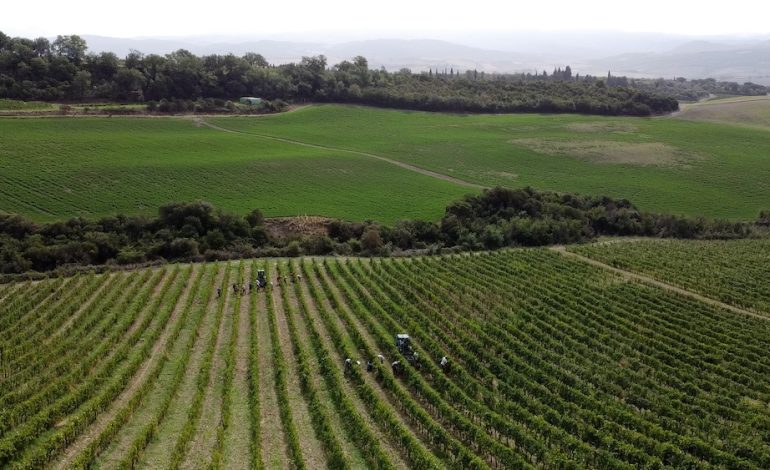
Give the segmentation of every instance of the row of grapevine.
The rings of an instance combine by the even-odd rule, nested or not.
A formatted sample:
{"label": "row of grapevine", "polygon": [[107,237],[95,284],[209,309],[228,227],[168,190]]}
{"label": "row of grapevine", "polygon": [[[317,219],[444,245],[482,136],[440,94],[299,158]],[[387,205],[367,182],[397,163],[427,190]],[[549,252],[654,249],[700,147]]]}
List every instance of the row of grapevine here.
{"label": "row of grapevine", "polygon": [[668,283],[697,292],[710,298],[753,310],[759,313],[770,316],[770,283],[766,282],[770,275],[770,241],[763,239],[755,240],[703,241],[652,240],[590,245],[569,248],[574,252],[606,263],[618,268],[649,275]]}

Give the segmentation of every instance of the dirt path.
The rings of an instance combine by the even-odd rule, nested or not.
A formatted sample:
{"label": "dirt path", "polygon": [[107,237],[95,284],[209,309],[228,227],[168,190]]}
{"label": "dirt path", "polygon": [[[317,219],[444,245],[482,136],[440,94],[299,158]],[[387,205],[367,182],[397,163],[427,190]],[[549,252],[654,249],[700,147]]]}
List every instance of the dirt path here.
{"label": "dirt path", "polygon": [[[225,363],[225,357],[227,353],[227,345],[231,340],[232,322],[237,320],[234,318],[233,305],[235,301],[235,295],[231,286],[224,286],[222,293],[226,295],[223,307],[223,317],[221,322],[210,370],[207,387],[202,405],[202,411],[198,423],[187,453],[181,465],[184,469],[204,467],[204,462],[209,462],[216,437],[216,430],[222,415],[221,402],[223,395]],[[237,269],[237,265],[227,263],[227,269],[232,270]],[[231,281],[238,282],[237,273],[235,277],[231,276]]]}
{"label": "dirt path", "polygon": [[341,148],[314,144],[292,139],[285,138],[264,134],[238,131],[221,127],[202,119],[197,122],[208,127],[219,131],[250,136],[292,144],[305,147],[335,152],[339,152],[372,158],[391,164],[410,171],[465,187],[476,189],[487,189],[490,187],[474,183],[416,166],[371,153]]}
{"label": "dirt path", "polygon": [[[284,308],[281,291],[286,288],[290,297],[291,295],[292,284],[287,282],[272,289],[271,293],[276,319],[279,345],[287,366],[286,381],[289,402],[294,425],[297,430],[302,456],[308,469],[328,467],[323,446],[320,440],[316,437],[307,403],[301,391],[297,361],[292,348],[292,343],[286,318],[287,313]],[[272,279],[277,279],[277,271],[273,270],[268,277]]]}
{"label": "dirt path", "polygon": [[691,298],[710,305],[742,315],[766,321],[770,321],[770,317],[756,313],[692,292],[658,280],[648,276],[620,269],[604,263],[566,250],[565,246],[555,246],[550,249],[563,255],[612,272],[619,275],[628,280],[634,280]]}
{"label": "dirt path", "polygon": [[[215,313],[218,300],[216,295],[212,294],[206,306],[200,307],[206,310],[201,314],[205,316],[199,328],[191,356],[184,376],[164,421],[160,424],[153,439],[148,445],[138,466],[142,468],[166,468],[174,448],[175,440],[185,425],[188,415],[188,411],[194,399],[196,388],[196,382],[207,346],[213,332],[218,326],[215,322],[216,317]],[[214,289],[222,284],[228,266],[223,265],[214,273],[212,285],[207,286],[203,284],[202,289],[207,288]]]}
{"label": "dirt path", "polygon": [[289,468],[289,463],[286,444],[278,406],[274,377],[270,330],[267,318],[267,305],[268,295],[263,291],[259,296],[259,308],[257,313],[256,338],[260,346],[259,357],[259,390],[261,442],[261,452],[266,469],[282,469]]}
{"label": "dirt path", "polygon": [[[151,349],[150,354],[131,379],[126,387],[110,405],[106,411],[100,414],[96,420],[84,434],[66,449],[64,453],[57,461],[55,468],[60,469],[68,467],[79,453],[103,432],[144,383],[149,373],[162,358],[161,351],[164,350],[175,325],[180,319],[181,313],[189,296],[193,284],[190,280],[200,269],[199,265],[194,265],[188,273],[181,273],[182,276],[188,275],[184,288],[166,324],[162,326],[162,333]],[[159,290],[157,285],[153,292],[153,297],[158,296]],[[127,333],[128,337],[133,333]]]}
{"label": "dirt path", "polygon": [[[234,366],[232,382],[231,399],[231,416],[229,425],[226,430],[223,454],[223,466],[227,469],[249,469],[250,441],[251,436],[249,398],[248,373],[250,326],[250,306],[255,296],[260,293],[254,292],[243,296],[241,300],[237,319],[238,323]],[[252,263],[249,261],[244,263],[243,282],[248,284],[252,278]]]}

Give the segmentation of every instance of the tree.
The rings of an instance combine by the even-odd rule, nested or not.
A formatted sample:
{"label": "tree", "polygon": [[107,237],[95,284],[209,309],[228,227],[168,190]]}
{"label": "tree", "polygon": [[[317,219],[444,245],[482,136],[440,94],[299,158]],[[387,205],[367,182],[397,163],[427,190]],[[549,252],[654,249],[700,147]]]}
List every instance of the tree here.
{"label": "tree", "polygon": [[59,35],[52,45],[53,53],[59,56],[64,57],[76,65],[80,65],[84,60],[87,49],[86,41],[77,35],[63,36]]}

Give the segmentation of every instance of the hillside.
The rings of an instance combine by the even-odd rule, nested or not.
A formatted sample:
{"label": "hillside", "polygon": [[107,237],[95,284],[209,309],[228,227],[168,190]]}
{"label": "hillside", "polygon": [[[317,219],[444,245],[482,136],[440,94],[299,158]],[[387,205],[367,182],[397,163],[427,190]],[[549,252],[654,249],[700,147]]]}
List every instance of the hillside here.
{"label": "hillside", "polygon": [[712,100],[690,105],[686,105],[678,115],[682,119],[700,121],[709,121],[730,124],[738,124],[751,127],[770,129],[770,97],[731,97]]}
{"label": "hillside", "polygon": [[[185,265],[0,286],[0,403],[0,464],[13,466],[178,468],[201,464],[227,468],[282,467],[315,468],[493,468],[570,467],[633,468],[644,466],[766,468],[770,463],[766,435],[770,363],[765,352],[770,333],[767,311],[752,317],[630,279],[551,250],[538,249],[462,256],[400,260],[281,260]],[[261,267],[275,284],[266,291],[235,293],[231,286],[249,283]],[[408,332],[419,356],[414,367],[394,347],[394,334]],[[738,245],[749,268],[756,269],[756,245]],[[389,362],[401,359],[404,369],[395,377]],[[355,361],[346,371],[345,358]]]}

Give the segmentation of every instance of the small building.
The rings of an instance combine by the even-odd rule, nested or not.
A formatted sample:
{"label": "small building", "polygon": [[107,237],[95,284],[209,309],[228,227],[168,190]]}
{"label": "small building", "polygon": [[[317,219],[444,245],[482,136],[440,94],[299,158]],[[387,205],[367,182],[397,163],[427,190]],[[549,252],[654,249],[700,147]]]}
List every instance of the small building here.
{"label": "small building", "polygon": [[261,105],[263,100],[261,98],[255,97],[242,97],[239,99],[239,103],[247,105],[252,105],[256,106]]}

